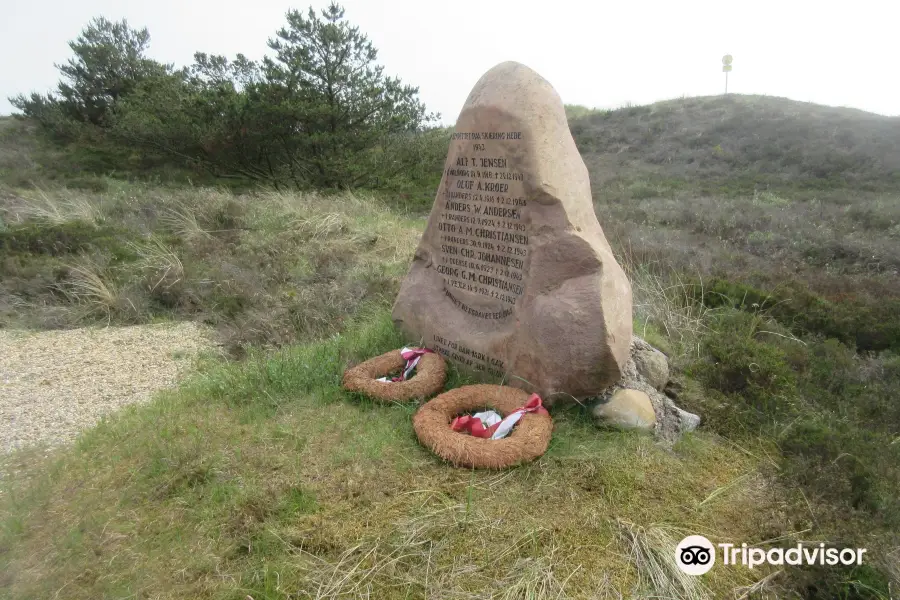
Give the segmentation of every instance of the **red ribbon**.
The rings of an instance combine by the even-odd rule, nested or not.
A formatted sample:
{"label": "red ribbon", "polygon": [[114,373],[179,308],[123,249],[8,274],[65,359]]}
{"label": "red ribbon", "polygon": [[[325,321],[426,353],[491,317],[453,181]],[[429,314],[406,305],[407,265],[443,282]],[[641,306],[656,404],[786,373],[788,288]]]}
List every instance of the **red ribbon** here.
{"label": "red ribbon", "polygon": [[499,426],[499,422],[490,427],[486,428],[481,420],[469,415],[464,415],[454,419],[451,424],[451,430],[458,432],[467,432],[474,437],[483,438],[490,438],[495,430]]}
{"label": "red ribbon", "polygon": [[[474,437],[485,438],[490,438],[502,422],[499,422],[489,427],[485,427],[481,420],[469,415],[457,417],[451,422],[451,430],[458,432],[467,432]],[[542,401],[538,394],[532,394],[524,406],[514,411],[507,418],[513,414],[521,413],[550,414],[542,405]]]}
{"label": "red ribbon", "polygon": [[[400,376],[391,378],[391,382],[401,382],[407,379],[412,369],[417,363],[419,358],[425,354],[435,352],[426,348],[412,348],[401,352],[401,356],[406,362]],[[413,360],[417,362],[415,364],[411,364]]]}
{"label": "red ribbon", "polygon": [[401,353],[401,355],[404,360],[409,361],[418,356],[421,356],[427,353],[434,353],[434,351],[427,348],[413,348]]}
{"label": "red ribbon", "polygon": [[535,393],[530,396],[528,401],[520,410],[524,412],[533,412],[538,414],[546,415],[550,413],[542,406],[542,401],[538,394]]}

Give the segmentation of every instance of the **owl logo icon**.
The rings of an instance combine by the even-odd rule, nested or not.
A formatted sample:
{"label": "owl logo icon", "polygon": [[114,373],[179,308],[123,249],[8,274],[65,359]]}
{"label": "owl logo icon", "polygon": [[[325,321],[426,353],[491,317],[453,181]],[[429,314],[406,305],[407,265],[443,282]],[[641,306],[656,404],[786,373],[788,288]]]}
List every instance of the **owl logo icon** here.
{"label": "owl logo icon", "polygon": [[687,574],[692,575],[702,575],[709,571],[715,563],[715,549],[713,545],[705,536],[693,535],[685,538],[678,544],[675,550],[675,557],[678,567]]}

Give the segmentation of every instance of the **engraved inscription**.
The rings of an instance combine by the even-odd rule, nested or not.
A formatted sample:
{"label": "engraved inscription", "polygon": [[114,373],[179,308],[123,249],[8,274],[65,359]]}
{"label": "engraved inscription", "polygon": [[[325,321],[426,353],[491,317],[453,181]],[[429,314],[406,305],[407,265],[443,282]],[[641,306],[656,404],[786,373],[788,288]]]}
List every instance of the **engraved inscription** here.
{"label": "engraved inscription", "polygon": [[446,358],[472,369],[477,372],[485,372],[492,376],[500,378],[504,375],[505,367],[504,362],[497,358],[467,347],[456,341],[445,338],[439,335],[433,335],[432,346],[436,351]]}
{"label": "engraved inscription", "polygon": [[[451,138],[459,143],[457,160],[445,171],[444,204],[438,225],[441,240],[438,270],[444,279],[446,293],[457,307],[478,318],[491,319],[508,317],[523,291],[523,271],[528,253],[527,214],[523,174],[514,168],[507,153],[511,145],[522,141],[522,132],[455,132]],[[460,290],[481,295],[499,302],[508,308],[489,311],[473,309],[453,295],[452,290]]]}

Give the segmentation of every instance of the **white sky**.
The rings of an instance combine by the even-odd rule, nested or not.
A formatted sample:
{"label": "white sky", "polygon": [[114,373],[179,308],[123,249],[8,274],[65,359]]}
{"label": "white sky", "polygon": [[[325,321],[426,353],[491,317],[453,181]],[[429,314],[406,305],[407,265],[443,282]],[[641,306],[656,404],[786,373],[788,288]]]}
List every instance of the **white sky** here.
{"label": "white sky", "polygon": [[[735,60],[728,87],[730,92],[773,95],[837,106],[849,106],[888,115],[900,115],[897,26],[900,21],[900,3],[895,0],[841,2],[780,0],[727,1],[665,0],[586,2],[559,0],[538,3],[521,0],[343,0],[348,19],[370,36],[388,73],[420,87],[421,99],[448,124],[453,124],[471,87],[485,70],[504,60],[518,60],[539,72],[553,84],[565,102],[600,107],[642,104],[675,97],[718,94],[724,90],[721,55],[731,53]],[[59,77],[52,63],[63,63],[71,54],[66,42],[75,38],[92,17],[127,18],[131,27],[149,27],[152,58],[181,65],[189,64],[195,51],[232,56],[240,51],[256,60],[267,52],[266,42],[285,21],[284,14],[291,8],[306,9],[312,1],[257,0],[0,0],[0,115],[12,112],[7,96],[52,89]],[[316,0],[316,8],[324,7],[328,0]]]}

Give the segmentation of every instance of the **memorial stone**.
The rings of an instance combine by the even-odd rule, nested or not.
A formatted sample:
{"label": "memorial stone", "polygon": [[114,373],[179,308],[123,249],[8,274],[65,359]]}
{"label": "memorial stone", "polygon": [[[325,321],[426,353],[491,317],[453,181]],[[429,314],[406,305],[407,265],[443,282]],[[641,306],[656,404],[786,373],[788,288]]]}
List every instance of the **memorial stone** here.
{"label": "memorial stone", "polygon": [[393,308],[393,320],[403,331],[464,369],[540,394],[548,405],[568,397],[581,398],[596,394],[619,379],[628,356],[632,337],[632,296],[629,281],[615,259],[594,212],[588,172],[571,135],[562,102],[550,83],[520,63],[505,62],[485,73],[471,92],[453,130],[442,179],[427,225]]}

